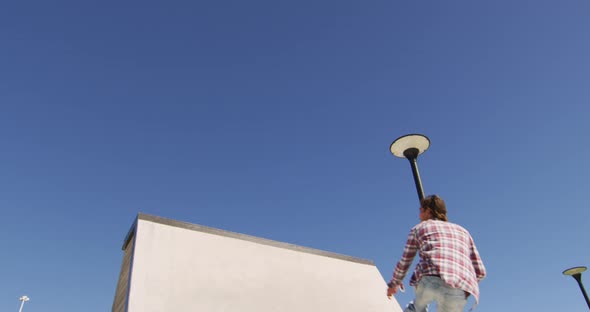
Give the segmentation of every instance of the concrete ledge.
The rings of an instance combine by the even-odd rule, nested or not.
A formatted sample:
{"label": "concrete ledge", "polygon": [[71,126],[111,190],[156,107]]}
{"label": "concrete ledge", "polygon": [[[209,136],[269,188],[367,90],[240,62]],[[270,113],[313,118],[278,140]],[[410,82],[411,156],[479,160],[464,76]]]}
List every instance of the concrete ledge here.
{"label": "concrete ledge", "polygon": [[[343,260],[363,264],[374,266],[374,262],[371,260],[359,258],[331,252],[307,247],[281,242],[272,240],[223,230],[204,226],[165,218],[157,216],[142,213],[138,213],[137,220],[143,220],[170,226],[222,236],[248,241],[264,245],[317,255]],[[123,251],[133,237],[137,223],[137,221],[135,221],[128,234],[123,245]]]}

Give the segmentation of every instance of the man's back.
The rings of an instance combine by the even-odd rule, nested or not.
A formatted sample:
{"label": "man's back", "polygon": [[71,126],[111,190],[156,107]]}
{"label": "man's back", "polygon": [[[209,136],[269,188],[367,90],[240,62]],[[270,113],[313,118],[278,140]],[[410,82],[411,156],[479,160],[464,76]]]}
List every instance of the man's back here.
{"label": "man's back", "polygon": [[448,222],[446,206],[444,200],[437,195],[432,195],[420,199],[419,218],[422,222],[411,229],[401,259],[396,265],[392,279],[388,284],[387,295],[392,297],[403,284],[403,280],[418,252],[421,258],[410,280],[410,286],[416,286],[416,301],[406,309],[421,312],[425,312],[428,304],[435,301],[446,311],[458,312],[462,310],[467,301],[468,294],[473,295],[477,303],[479,299],[479,289],[478,282],[485,277],[486,272],[472,238],[468,231],[459,225]]}
{"label": "man's back", "polygon": [[421,276],[432,275],[439,276],[448,284],[456,288],[460,288],[472,294],[478,299],[479,293],[478,281],[485,276],[485,269],[480,259],[479,255],[472,238],[468,231],[461,226],[450,222],[430,219],[422,222],[415,226],[411,231],[414,235],[420,257],[420,260],[412,277],[412,280],[420,280]]}

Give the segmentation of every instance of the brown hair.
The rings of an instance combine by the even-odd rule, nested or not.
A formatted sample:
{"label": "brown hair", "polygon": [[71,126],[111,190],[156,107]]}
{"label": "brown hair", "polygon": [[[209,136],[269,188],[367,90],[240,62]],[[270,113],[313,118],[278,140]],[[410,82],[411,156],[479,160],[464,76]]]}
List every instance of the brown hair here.
{"label": "brown hair", "polygon": [[446,206],[444,200],[437,195],[431,195],[424,198],[420,201],[421,207],[425,209],[430,209],[433,219],[438,220],[444,221],[448,221],[447,214]]}

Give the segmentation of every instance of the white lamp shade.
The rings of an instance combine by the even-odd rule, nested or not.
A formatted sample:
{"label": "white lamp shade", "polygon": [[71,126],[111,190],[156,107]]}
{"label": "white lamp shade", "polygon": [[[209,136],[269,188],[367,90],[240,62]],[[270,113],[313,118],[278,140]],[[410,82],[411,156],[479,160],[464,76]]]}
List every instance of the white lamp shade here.
{"label": "white lamp shade", "polygon": [[587,268],[583,266],[579,266],[581,267],[576,267],[570,268],[564,271],[563,272],[564,275],[569,275],[580,274],[585,271],[587,270]]}
{"label": "white lamp shade", "polygon": [[391,145],[390,150],[393,155],[401,158],[405,158],[404,151],[410,148],[415,148],[419,150],[418,155],[422,154],[422,153],[428,149],[430,144],[430,140],[426,136],[419,134],[410,134],[401,137],[395,140]]}

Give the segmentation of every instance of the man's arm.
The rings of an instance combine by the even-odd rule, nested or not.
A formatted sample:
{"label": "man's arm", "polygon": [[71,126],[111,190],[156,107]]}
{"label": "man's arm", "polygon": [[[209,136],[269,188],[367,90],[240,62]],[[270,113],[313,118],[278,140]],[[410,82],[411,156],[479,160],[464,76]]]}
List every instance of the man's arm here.
{"label": "man's arm", "polygon": [[395,286],[392,288],[397,288],[397,286],[402,285],[403,280],[407,273],[407,272],[411,265],[417,252],[418,247],[418,243],[416,237],[414,228],[409,233],[408,237],[401,260],[397,264],[393,274],[393,277],[388,286]]}
{"label": "man's arm", "polygon": [[481,281],[486,275],[486,270],[474,242],[472,238],[471,239],[471,254],[470,256],[475,273],[478,281]]}

